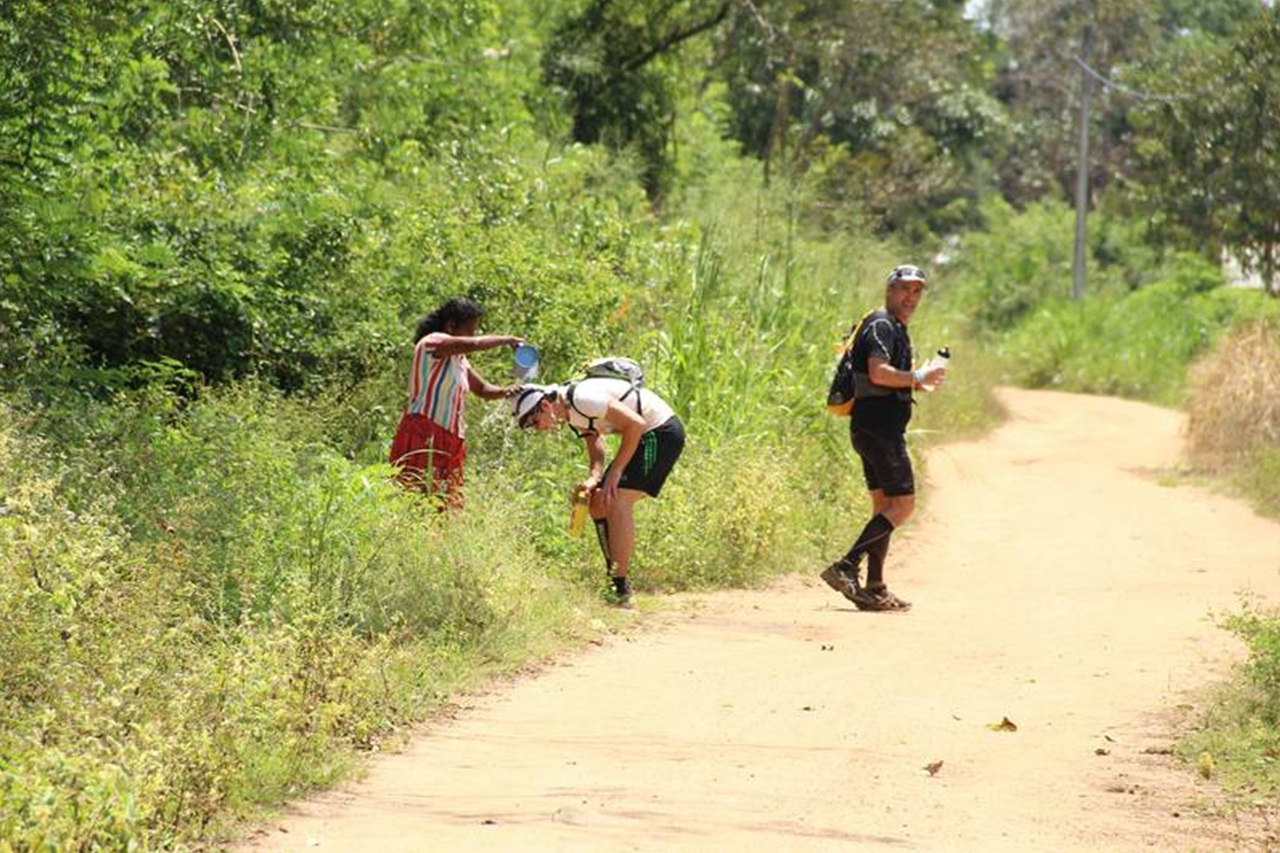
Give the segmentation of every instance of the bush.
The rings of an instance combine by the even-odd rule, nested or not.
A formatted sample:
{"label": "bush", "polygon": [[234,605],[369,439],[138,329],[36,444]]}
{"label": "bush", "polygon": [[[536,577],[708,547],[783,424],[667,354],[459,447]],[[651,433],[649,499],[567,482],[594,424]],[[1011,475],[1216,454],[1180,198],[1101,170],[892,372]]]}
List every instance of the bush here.
{"label": "bush", "polygon": [[989,201],[981,207],[986,229],[968,235],[963,242],[953,277],[952,297],[982,333],[1007,331],[1042,305],[1071,293],[1073,213],[1065,204],[1050,198],[1032,205],[1020,214],[1000,199]]}
{"label": "bush", "polygon": [[1208,752],[1214,760],[1215,773],[1224,785],[1250,797],[1273,796],[1280,788],[1280,770],[1276,760],[1280,753],[1280,613],[1251,596],[1244,596],[1239,612],[1218,617],[1218,625],[1242,638],[1248,651],[1247,660],[1239,667],[1238,677],[1217,690],[1203,720],[1188,735],[1178,751],[1191,762]]}
{"label": "bush", "polygon": [[1193,256],[1181,256],[1161,270],[1157,280],[1125,296],[1093,296],[1079,302],[1053,300],[1039,308],[1001,342],[1001,349],[1017,382],[1032,386],[1127,396],[1173,405],[1182,403],[1187,377],[1186,366],[1205,353],[1236,324],[1252,317],[1279,314],[1278,306],[1258,293],[1220,287],[1206,288],[1204,263]]}
{"label": "bush", "polygon": [[1223,626],[1244,640],[1249,650],[1249,658],[1244,671],[1249,681],[1258,691],[1255,711],[1264,723],[1273,728],[1280,726],[1280,612],[1264,608],[1246,599],[1239,613],[1226,617],[1222,621]]}
{"label": "bush", "polygon": [[800,460],[789,456],[781,449],[745,439],[704,449],[695,446],[658,502],[639,507],[645,536],[639,554],[637,578],[642,587],[672,590],[754,586],[785,573],[817,566],[824,555],[820,547],[867,497],[853,493],[851,480],[838,492],[848,499],[819,501]]}

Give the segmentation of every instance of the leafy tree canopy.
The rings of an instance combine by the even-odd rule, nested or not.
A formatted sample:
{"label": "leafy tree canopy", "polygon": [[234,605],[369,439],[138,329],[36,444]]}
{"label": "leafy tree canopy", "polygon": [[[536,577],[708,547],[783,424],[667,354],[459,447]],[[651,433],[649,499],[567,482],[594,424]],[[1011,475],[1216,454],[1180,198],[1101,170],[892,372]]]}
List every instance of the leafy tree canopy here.
{"label": "leafy tree canopy", "polygon": [[1280,73],[1280,11],[1267,8],[1227,41],[1186,51],[1149,71],[1141,78],[1149,87],[1175,80],[1180,94],[1175,99],[1145,102],[1134,117],[1140,133],[1139,154],[1143,170],[1133,189],[1146,203],[1153,221],[1176,243],[1215,255],[1224,248],[1238,254],[1246,268],[1258,268],[1273,293],[1277,290],[1277,253],[1280,249],[1280,218],[1275,201],[1280,197]]}

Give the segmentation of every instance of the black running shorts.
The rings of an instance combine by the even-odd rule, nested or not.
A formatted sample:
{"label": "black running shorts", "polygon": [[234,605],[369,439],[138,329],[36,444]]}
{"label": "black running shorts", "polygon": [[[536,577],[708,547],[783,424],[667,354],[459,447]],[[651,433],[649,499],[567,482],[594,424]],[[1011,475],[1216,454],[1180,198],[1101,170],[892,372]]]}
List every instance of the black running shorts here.
{"label": "black running shorts", "polygon": [[895,436],[889,436],[863,429],[853,429],[852,434],[852,443],[862,462],[865,481],[869,490],[882,490],[887,497],[914,495],[914,476],[904,437],[900,434]]}
{"label": "black running shorts", "polygon": [[684,428],[678,417],[672,416],[668,421],[644,434],[631,460],[623,470],[618,488],[642,491],[656,498],[684,448],[685,440]]}

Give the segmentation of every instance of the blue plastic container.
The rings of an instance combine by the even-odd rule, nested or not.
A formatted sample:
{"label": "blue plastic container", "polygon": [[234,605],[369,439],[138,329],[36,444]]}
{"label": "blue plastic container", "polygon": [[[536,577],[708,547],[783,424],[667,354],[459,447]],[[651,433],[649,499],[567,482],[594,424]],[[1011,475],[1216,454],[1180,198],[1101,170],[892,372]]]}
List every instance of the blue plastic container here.
{"label": "blue plastic container", "polygon": [[517,377],[524,381],[528,381],[537,375],[539,362],[537,349],[533,346],[526,343],[516,347],[514,351],[515,372]]}

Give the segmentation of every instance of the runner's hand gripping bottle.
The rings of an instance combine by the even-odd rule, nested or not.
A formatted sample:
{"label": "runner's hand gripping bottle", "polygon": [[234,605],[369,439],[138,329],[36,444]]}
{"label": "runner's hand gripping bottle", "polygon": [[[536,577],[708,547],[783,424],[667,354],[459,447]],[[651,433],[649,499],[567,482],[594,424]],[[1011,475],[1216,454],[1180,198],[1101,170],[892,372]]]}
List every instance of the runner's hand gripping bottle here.
{"label": "runner's hand gripping bottle", "polygon": [[[944,346],[938,350],[936,355],[923,365],[920,369],[921,375],[926,374],[930,371],[940,367],[947,368],[949,364],[950,353],[949,348]],[[937,387],[936,384],[926,384],[922,382],[920,388],[926,392],[932,392]]]}

